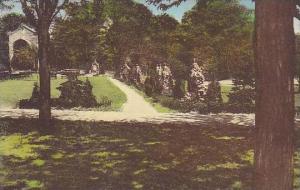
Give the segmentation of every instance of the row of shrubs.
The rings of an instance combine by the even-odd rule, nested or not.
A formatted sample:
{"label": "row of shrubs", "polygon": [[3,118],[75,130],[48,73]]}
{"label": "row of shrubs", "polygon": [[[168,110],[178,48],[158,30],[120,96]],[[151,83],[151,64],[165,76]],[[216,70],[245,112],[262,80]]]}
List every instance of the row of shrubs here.
{"label": "row of shrubs", "polygon": [[[88,79],[85,81],[78,80],[77,77],[69,76],[67,81],[63,83],[57,88],[60,92],[59,98],[55,98],[51,99],[51,106],[61,109],[67,109],[79,107],[88,108],[107,107],[111,106],[112,102],[108,97],[104,97],[99,101],[97,103],[96,97],[93,95],[92,90],[93,87]],[[39,97],[40,91],[39,87],[37,83],[35,83],[31,98],[22,100],[19,103],[19,107],[25,109],[37,109],[39,106]]]}
{"label": "row of shrubs", "polygon": [[255,110],[254,96],[255,96],[253,89],[239,89],[241,90],[234,91],[229,94],[229,101],[225,103],[222,101],[216,101],[210,100],[205,97],[203,101],[191,100],[182,100],[171,97],[163,96],[155,96],[154,99],[162,105],[171,109],[180,111],[181,112],[189,112],[193,111],[198,112],[203,114],[214,113],[226,112],[233,113],[253,113]]}

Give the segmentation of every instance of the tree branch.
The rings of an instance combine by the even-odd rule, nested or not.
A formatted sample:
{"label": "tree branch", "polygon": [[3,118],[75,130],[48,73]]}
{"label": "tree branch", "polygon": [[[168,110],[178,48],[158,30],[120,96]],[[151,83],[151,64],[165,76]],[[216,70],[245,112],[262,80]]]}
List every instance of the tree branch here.
{"label": "tree branch", "polygon": [[147,3],[152,4],[156,6],[158,6],[159,9],[166,10],[174,6],[178,6],[183,2],[188,1],[186,0],[146,0]]}
{"label": "tree branch", "polygon": [[65,7],[69,2],[69,0],[64,0],[64,2],[59,6],[57,6],[58,2],[58,0],[54,0],[57,1],[57,4],[54,6],[57,7],[54,11],[52,16],[50,20],[51,22],[55,17],[61,10],[65,8]]}
{"label": "tree branch", "polygon": [[[37,21],[38,20],[36,16],[35,16],[35,11],[38,11],[38,7],[37,2],[36,0],[30,2],[31,6],[28,4],[28,0],[20,0],[22,7],[22,9],[25,15],[28,19],[31,25],[34,25],[32,26],[37,27],[38,24]],[[36,12],[38,15],[39,13],[40,12]]]}

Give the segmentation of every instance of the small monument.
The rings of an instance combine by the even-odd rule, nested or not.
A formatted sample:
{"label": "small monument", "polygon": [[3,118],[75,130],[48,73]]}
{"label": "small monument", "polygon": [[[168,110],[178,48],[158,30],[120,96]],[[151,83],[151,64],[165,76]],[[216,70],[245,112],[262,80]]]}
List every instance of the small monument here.
{"label": "small monument", "polygon": [[141,68],[137,63],[131,70],[130,76],[131,80],[132,83],[136,85],[140,85],[141,84],[141,80],[143,75]]}
{"label": "small monument", "polygon": [[124,81],[128,82],[130,77],[129,77],[131,69],[126,62],[125,64],[121,66],[120,73],[120,79]]}
{"label": "small monument", "polygon": [[164,62],[163,67],[161,64],[157,65],[157,68],[156,68],[162,88],[162,94],[167,95],[172,95],[173,91],[174,81],[172,73],[170,67],[165,63]]}
{"label": "small monument", "polygon": [[204,83],[205,79],[205,78],[203,74],[203,69],[197,63],[195,59],[194,58],[194,63],[192,64],[192,68],[190,72],[189,81],[189,96],[200,99],[200,100],[203,99],[206,93],[207,89]]}
{"label": "small monument", "polygon": [[100,67],[99,63],[95,60],[91,65],[91,68],[89,73],[95,75],[101,74],[100,73]]}

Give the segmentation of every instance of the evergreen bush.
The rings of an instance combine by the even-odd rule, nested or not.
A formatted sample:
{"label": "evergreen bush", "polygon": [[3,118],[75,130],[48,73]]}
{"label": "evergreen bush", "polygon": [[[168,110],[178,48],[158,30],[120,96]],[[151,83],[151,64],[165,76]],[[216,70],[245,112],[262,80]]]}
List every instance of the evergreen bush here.
{"label": "evergreen bush", "polygon": [[89,80],[88,79],[84,82],[76,78],[72,77],[68,77],[68,81],[67,81],[63,83],[57,88],[61,93],[55,104],[59,107],[66,108],[82,107],[87,108],[98,107],[99,105],[95,97],[92,92],[92,88],[93,88]]}

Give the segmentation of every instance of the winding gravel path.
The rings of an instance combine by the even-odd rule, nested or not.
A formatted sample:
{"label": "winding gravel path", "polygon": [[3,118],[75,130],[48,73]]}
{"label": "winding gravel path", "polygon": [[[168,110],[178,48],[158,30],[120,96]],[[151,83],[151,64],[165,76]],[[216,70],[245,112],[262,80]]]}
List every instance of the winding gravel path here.
{"label": "winding gravel path", "polygon": [[122,112],[127,113],[147,114],[149,115],[154,114],[158,114],[158,112],[149,104],[151,103],[146,102],[144,98],[133,89],[131,88],[127,85],[123,83],[116,79],[111,78],[113,77],[108,76],[109,80],[115,85],[119,88],[126,94],[127,98],[127,101],[124,105],[123,103]]}

